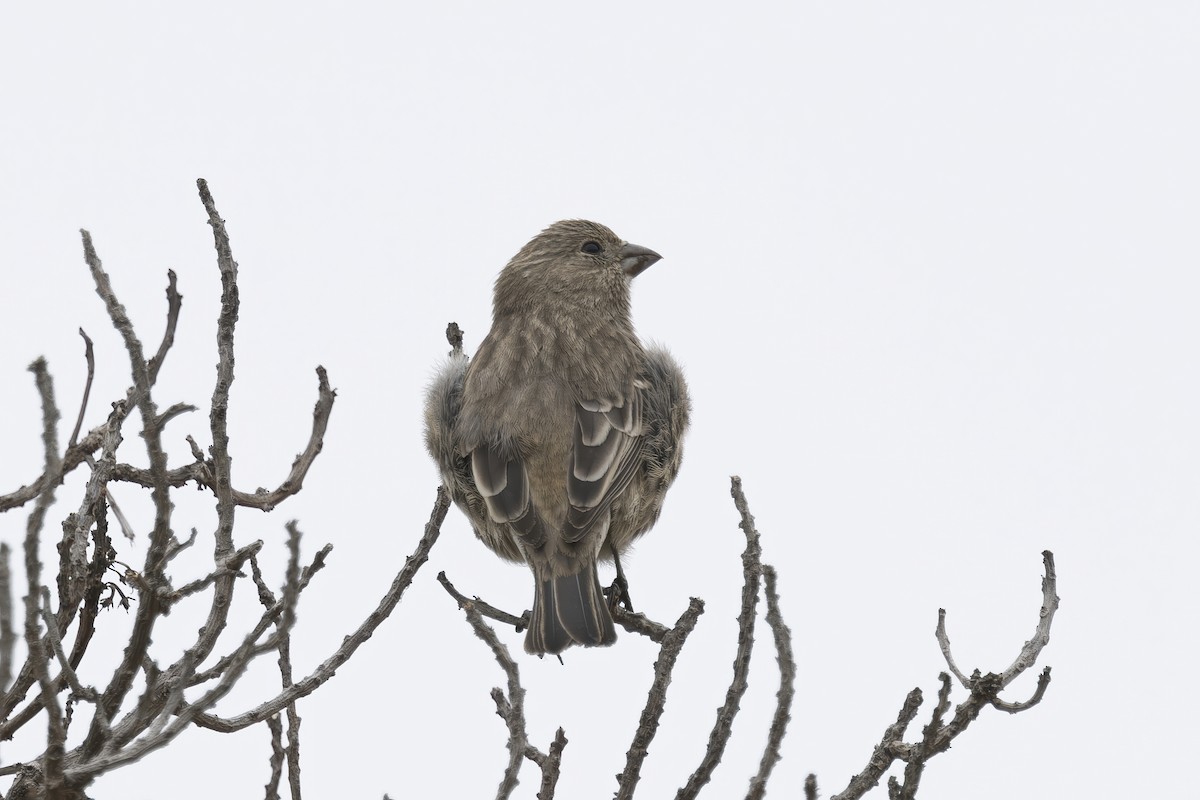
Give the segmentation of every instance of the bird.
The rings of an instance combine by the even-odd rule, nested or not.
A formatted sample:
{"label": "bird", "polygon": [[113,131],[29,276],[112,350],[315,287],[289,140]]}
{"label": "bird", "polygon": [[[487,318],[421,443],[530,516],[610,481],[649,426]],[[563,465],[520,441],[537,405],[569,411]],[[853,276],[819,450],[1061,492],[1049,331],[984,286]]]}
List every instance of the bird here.
{"label": "bird", "polygon": [[[470,359],[457,348],[436,372],[426,392],[425,442],[450,496],[468,518],[478,539],[502,559],[526,563],[534,576],[534,599],[523,647],[528,653],[557,655],[571,645],[608,646],[617,638],[608,603],[620,600],[633,609],[619,557],[657,522],[667,490],[679,471],[692,405],[682,369],[664,347],[639,341],[631,317],[630,281],[662,258],[653,250],[626,242],[604,225],[586,220],[564,220],[552,224],[524,245],[499,274],[494,286],[492,327]],[[618,577],[607,599],[598,579],[597,562],[615,560]]]}

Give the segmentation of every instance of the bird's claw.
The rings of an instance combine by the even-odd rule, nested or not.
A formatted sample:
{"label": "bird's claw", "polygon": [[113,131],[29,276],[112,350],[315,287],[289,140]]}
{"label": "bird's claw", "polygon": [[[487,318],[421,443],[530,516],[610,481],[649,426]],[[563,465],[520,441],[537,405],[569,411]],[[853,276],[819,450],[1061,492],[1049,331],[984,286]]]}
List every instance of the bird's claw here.
{"label": "bird's claw", "polygon": [[603,590],[611,610],[621,606],[629,612],[633,614],[634,610],[628,588],[628,582],[623,575],[619,575],[614,579],[613,584]]}

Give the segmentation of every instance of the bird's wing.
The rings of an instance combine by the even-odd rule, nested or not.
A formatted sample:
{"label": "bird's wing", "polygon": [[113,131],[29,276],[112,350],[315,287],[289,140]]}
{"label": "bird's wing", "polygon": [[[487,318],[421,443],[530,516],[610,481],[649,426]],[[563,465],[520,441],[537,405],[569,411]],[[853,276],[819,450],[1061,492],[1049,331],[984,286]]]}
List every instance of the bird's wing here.
{"label": "bird's wing", "polygon": [[486,504],[489,515],[494,522],[510,524],[534,548],[544,543],[544,535],[538,514],[531,501],[528,477],[523,461],[519,455],[497,445],[485,443],[474,448],[471,453],[472,473],[479,492]]}
{"label": "bird's wing", "polygon": [[613,400],[579,401],[576,405],[576,421],[567,486],[570,506],[563,536],[569,542],[579,541],[632,480],[640,466],[643,446],[642,394],[647,385],[639,378],[624,397]]}

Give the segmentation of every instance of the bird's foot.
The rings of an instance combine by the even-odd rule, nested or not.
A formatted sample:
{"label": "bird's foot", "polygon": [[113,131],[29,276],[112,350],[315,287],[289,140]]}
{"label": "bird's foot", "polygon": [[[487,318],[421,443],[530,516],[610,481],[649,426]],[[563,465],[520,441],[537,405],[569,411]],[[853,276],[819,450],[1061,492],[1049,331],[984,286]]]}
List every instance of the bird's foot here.
{"label": "bird's foot", "polygon": [[622,607],[629,612],[633,614],[634,610],[628,587],[628,583],[623,574],[618,574],[611,585],[603,590],[611,609]]}

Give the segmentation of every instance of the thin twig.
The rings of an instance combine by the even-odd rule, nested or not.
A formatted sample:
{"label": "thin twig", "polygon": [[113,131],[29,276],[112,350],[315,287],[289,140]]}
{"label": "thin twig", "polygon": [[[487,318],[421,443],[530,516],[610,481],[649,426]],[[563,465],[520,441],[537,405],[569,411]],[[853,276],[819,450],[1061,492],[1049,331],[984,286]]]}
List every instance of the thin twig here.
{"label": "thin twig", "polygon": [[519,772],[529,744],[525,726],[524,707],[524,690],[520,684],[518,667],[509,654],[507,647],[503,645],[472,602],[459,603],[470,625],[478,637],[485,642],[506,675],[508,688],[507,698],[501,689],[493,688],[491,695],[496,705],[498,714],[504,721],[509,731],[508,747],[509,759],[496,794],[497,800],[509,798],[519,782]]}
{"label": "thin twig", "polygon": [[[558,778],[560,773],[563,751],[568,742],[563,728],[559,727],[549,748],[545,759],[537,762],[542,771],[542,778],[537,796],[538,800],[553,800]],[[527,757],[531,757],[527,751]]]}
{"label": "thin twig", "polygon": [[689,605],[664,638],[654,665],[654,678],[627,756],[625,768],[618,777],[617,800],[627,800],[633,796],[641,776],[641,769],[657,731],[661,717],[665,709],[666,694],[678,656],[704,610],[704,601],[694,597],[689,600]]}
{"label": "thin twig", "polygon": [[492,619],[507,625],[512,625],[518,633],[528,627],[529,621],[529,611],[518,617],[495,607],[476,597],[469,598],[459,592],[442,571],[437,576],[437,580],[450,595],[456,599],[460,608],[464,608],[469,604],[481,615]]}
{"label": "thin twig", "polygon": [[87,370],[85,385],[76,422],[68,443],[68,450],[76,446],[79,434],[85,417],[95,372],[95,364],[93,342],[81,326],[78,331],[85,344],[85,359]]}
{"label": "thin twig", "polygon": [[[260,489],[252,493],[230,487],[233,505],[270,512],[286,499],[300,492],[308,472],[322,448],[336,394],[329,384],[327,371],[319,365],[316,369],[318,380],[318,398],[314,408],[312,429],[304,449],[294,460],[288,474],[274,490]],[[169,470],[166,477],[168,485],[177,488],[193,483],[218,492],[218,481],[212,466],[214,462],[205,460],[192,438],[188,437],[197,459],[195,463]],[[114,469],[114,479],[151,487],[153,479],[149,471],[126,464],[117,464]],[[190,406],[181,410],[191,410]]]}
{"label": "thin twig", "polygon": [[193,412],[198,410],[196,406],[184,403],[175,403],[157,417],[155,421],[156,426],[161,430],[174,418],[183,414]]}
{"label": "thin twig", "polygon": [[[90,430],[86,436],[74,446],[68,449],[62,460],[63,475],[69,474],[80,465],[86,462],[88,456],[101,447],[104,440],[111,433],[108,422]],[[19,507],[41,495],[47,480],[47,475],[43,472],[36,479],[7,494],[0,495],[0,513]]]}
{"label": "thin twig", "polygon": [[[158,712],[154,727],[145,735],[119,750],[110,748],[86,763],[69,770],[69,777],[76,781],[85,782],[108,770],[139,759],[149,753],[166,746],[230,691],[253,659],[267,650],[258,644],[258,640],[269,625],[282,617],[285,600],[280,600],[262,616],[258,624],[243,639],[239,647],[230,655],[217,683],[191,704],[182,701],[182,688],[189,684],[193,654],[189,651],[184,653],[182,669],[167,674],[166,678],[172,687],[172,694]],[[120,723],[113,738],[123,744],[130,738],[130,732],[138,729],[146,710],[140,708]],[[177,714],[176,719],[169,724],[161,724],[170,714]],[[306,575],[299,580],[301,590],[306,584]],[[155,683],[148,678],[147,685]]]}
{"label": "thin twig", "polygon": [[0,543],[0,693],[7,692],[13,677],[14,656],[17,636],[14,630],[12,583],[10,567],[11,551],[7,543]]}
{"label": "thin twig", "polygon": [[278,788],[281,780],[283,764],[285,759],[285,752],[282,743],[282,725],[279,715],[269,716],[265,721],[270,732],[272,753],[268,763],[271,770],[268,782],[265,786],[265,800],[279,800]]}
{"label": "thin twig", "polygon": [[[289,556],[283,591],[283,611],[278,624],[279,652],[278,664],[280,671],[282,688],[286,691],[294,683],[290,651],[290,631],[294,624],[296,616],[296,607],[301,589],[301,579],[299,562],[301,534],[295,521],[287,523]],[[296,708],[296,702],[291,702],[286,709],[288,724],[288,741],[286,752],[291,800],[301,800],[300,733],[301,721]]]}
{"label": "thin twig", "polygon": [[630,632],[645,636],[655,643],[661,644],[670,629],[664,625],[648,618],[645,614],[632,612],[619,605],[610,608],[614,621]]}
{"label": "thin twig", "polygon": [[151,384],[156,382],[158,373],[167,354],[173,344],[180,313],[183,296],[177,291],[177,283],[175,271],[168,269],[168,285],[166,291],[168,306],[167,322],[165,328],[163,338],[156,353],[149,361],[148,370]]}
{"label": "thin twig", "polygon": [[740,527],[746,537],[746,548],[742,554],[743,574],[742,604],[738,619],[738,645],[733,666],[733,674],[724,703],[718,712],[703,759],[684,786],[677,792],[676,800],[689,800],[696,797],[711,778],[713,771],[720,762],[732,732],[732,724],[740,708],[740,701],[748,685],[749,667],[754,644],[754,630],[761,575],[761,546],[755,522],[742,489],[741,479],[734,475],[731,479],[731,494],[741,517]]}
{"label": "thin twig", "polygon": [[[221,306],[217,323],[217,374],[210,407],[212,489],[216,495],[217,507],[214,559],[219,565],[233,550],[233,530],[235,506],[232,498],[231,465],[227,424],[229,393],[234,377],[234,332],[240,304],[237,282],[237,264],[233,259],[228,235],[206,182],[201,178],[197,184],[213,235],[222,287]],[[225,627],[234,587],[234,576],[227,576],[216,582],[208,617],[195,644],[190,649],[198,663],[203,662],[212,651]]]}
{"label": "thin twig", "polygon": [[1059,605],[1059,599],[1056,592],[1057,586],[1057,578],[1053,553],[1048,550],[1043,551],[1044,573],[1041,586],[1043,595],[1043,602],[1039,614],[1039,620],[1033,637],[1023,645],[1022,649],[1015,660],[1001,675],[1001,688],[1006,687],[1022,673],[1036,662],[1042,650],[1049,642],[1051,629],[1054,617]]}
{"label": "thin twig", "polygon": [[193,718],[198,726],[222,732],[235,731],[259,722],[285,709],[287,705],[313,692],[334,674],[374,632],[377,627],[391,614],[418,571],[428,559],[430,551],[440,535],[440,529],[450,505],[449,495],[443,487],[439,487],[435,504],[423,536],[414,552],[410,555],[377,607],[355,631],[345,638],[341,646],[306,677],[275,697],[246,712],[230,718],[223,718],[208,714],[198,714]]}
{"label": "thin twig", "polygon": [[829,800],[857,800],[878,784],[883,775],[895,760],[896,755],[894,747],[895,743],[902,741],[905,730],[915,717],[923,700],[923,695],[919,687],[913,689],[907,696],[895,723],[887,727],[863,771],[853,777],[843,791],[835,795]]}
{"label": "thin twig", "polygon": [[1042,699],[1051,679],[1051,667],[1046,666],[1038,678],[1036,688],[1030,699],[1022,702],[1010,702],[1001,700],[997,698],[992,701],[992,705],[999,710],[1009,713],[1018,713],[1029,709],[1038,704]]}
{"label": "thin twig", "polygon": [[82,686],[74,669],[71,665],[62,646],[61,638],[58,633],[56,622],[50,610],[50,594],[47,587],[42,586],[40,612],[47,631],[47,639],[53,653],[57,659],[64,679],[74,695],[79,698],[94,703],[98,701],[99,695],[94,688]]}
{"label": "thin twig", "polygon": [[238,550],[219,567],[202,578],[192,581],[176,590],[164,595],[163,600],[169,604],[173,604],[184,598],[202,591],[222,578],[231,577],[236,577],[245,561],[250,557],[258,553],[264,545],[263,540],[256,540]]}
{"label": "thin twig", "polygon": [[957,706],[951,719],[943,722],[950,707],[951,680],[947,673],[938,676],[941,684],[936,705],[920,742],[910,744],[903,741],[904,730],[915,715],[921,696],[919,688],[910,693],[897,723],[888,728],[865,770],[853,778],[844,790],[831,800],[855,800],[877,785],[882,776],[897,758],[907,762],[903,780],[889,779],[889,796],[895,800],[910,800],[915,796],[926,764],[932,757],[949,749],[953,740],[959,735],[990,705],[1008,713],[1018,713],[1034,706],[1042,699],[1050,680],[1050,667],[1044,668],[1032,698],[1023,702],[1010,702],[999,699],[998,693],[1018,675],[1034,663],[1049,640],[1050,628],[1059,600],[1056,594],[1056,578],[1053,553],[1044,551],[1043,602],[1034,638],[1026,643],[1012,665],[1003,674],[974,672],[967,677],[956,666],[945,625],[946,612],[940,608],[936,637],[948,666],[955,678],[969,690],[968,698]]}
{"label": "thin twig", "polygon": [[893,778],[889,783],[889,794],[895,794],[898,800],[914,800],[927,760],[932,754],[932,749],[943,726],[943,720],[950,707],[949,698],[952,686],[949,674],[944,672],[939,675],[940,685],[937,695],[937,701],[931,714],[930,722],[925,726],[921,743],[913,749],[904,771],[904,777],[902,785]]}
{"label": "thin twig", "polygon": [[61,461],[58,451],[57,426],[60,416],[54,399],[53,384],[44,359],[39,358],[28,368],[34,374],[42,405],[45,474],[49,477],[44,493],[39,497],[28,520],[24,544],[25,566],[28,583],[28,593],[25,598],[25,638],[31,664],[41,689],[42,704],[47,713],[47,747],[42,760],[42,769],[45,797],[58,797],[63,787],[63,761],[66,732],[62,708],[58,705],[57,692],[49,672],[49,663],[39,625],[41,594],[41,565],[39,554],[40,535],[46,513],[54,501],[55,491],[61,475]]}
{"label": "thin twig", "polygon": [[[150,467],[155,483],[151,496],[155,510],[155,517],[146,556],[144,576],[152,588],[161,583],[161,577],[151,573],[155,565],[161,563],[170,538],[170,517],[172,506],[164,477],[167,470],[166,454],[162,446],[160,429],[156,427],[157,412],[150,395],[151,379],[141,343],[125,310],[118,300],[87,231],[81,231],[86,261],[91,271],[98,294],[104,302],[111,321],[124,340],[134,381],[134,397],[143,422],[142,439],[149,455]],[[150,643],[152,630],[161,612],[156,591],[142,592],[128,646],[105,691],[101,701],[105,715],[111,718],[117,713],[124,698],[130,689]],[[84,753],[91,756],[103,745],[99,728],[94,724],[83,746]]]}
{"label": "thin twig", "polygon": [[765,795],[768,782],[773,769],[781,757],[781,747],[790,719],[790,710],[795,692],[796,665],[791,644],[791,632],[783,620],[777,590],[777,574],[771,565],[762,565],[768,611],[765,618],[773,632],[777,652],[780,675],[780,687],[777,693],[777,704],[758,772],[751,780],[747,800],[760,800]]}
{"label": "thin twig", "polygon": [[970,681],[957,665],[953,657],[950,642],[946,628],[946,609],[938,608],[938,621],[935,635],[944,658],[950,671],[964,688],[970,689]]}

